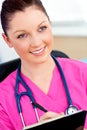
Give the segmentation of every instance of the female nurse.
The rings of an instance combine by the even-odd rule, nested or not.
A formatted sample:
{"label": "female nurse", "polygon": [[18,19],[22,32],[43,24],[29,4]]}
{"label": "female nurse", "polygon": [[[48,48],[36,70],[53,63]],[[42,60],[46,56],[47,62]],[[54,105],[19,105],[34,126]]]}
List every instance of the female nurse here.
{"label": "female nurse", "polygon": [[[21,61],[20,68],[20,72],[19,70],[20,75],[24,81],[28,86],[32,92],[36,102],[37,102],[47,110],[47,112],[44,112],[37,108],[38,120],[39,121],[41,121],[56,117],[57,116],[63,116],[67,107],[68,107],[68,103],[66,93],[62,81],[60,73],[53,59],[50,54],[52,50],[53,46],[53,38],[51,24],[49,17],[41,1],[39,0],[5,0],[2,4],[1,13],[1,23],[3,31],[2,36],[6,43],[10,48],[14,48],[14,49],[19,56]],[[21,97],[20,103],[21,103],[22,110],[22,114],[24,121],[25,122],[22,122],[17,108],[17,104],[15,95],[16,79],[17,79],[18,67],[17,69],[7,76],[0,84],[0,130],[22,130],[24,124],[25,125],[31,125],[37,122],[37,119],[33,108],[30,99],[26,96]],[[87,110],[87,67],[86,63],[84,63],[71,59],[60,58],[56,60],[58,60],[62,68],[65,75],[68,86],[73,103],[74,106],[77,106],[78,110]],[[26,91],[23,85],[19,81],[18,86],[18,94],[19,94]],[[84,129],[86,130],[87,128],[87,119],[85,122]]]}

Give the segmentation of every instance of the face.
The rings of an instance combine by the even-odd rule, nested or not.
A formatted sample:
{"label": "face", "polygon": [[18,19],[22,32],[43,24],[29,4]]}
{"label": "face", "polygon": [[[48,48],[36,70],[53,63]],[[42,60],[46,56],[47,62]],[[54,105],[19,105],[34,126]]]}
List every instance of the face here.
{"label": "face", "polygon": [[40,10],[34,7],[27,7],[24,12],[16,12],[13,17],[9,24],[10,27],[9,30],[7,30],[8,37],[7,37],[4,35],[3,34],[4,39],[9,46],[9,47],[13,47],[21,59],[21,60],[26,61],[33,63],[40,63],[46,61],[52,49],[53,40],[52,36],[52,32],[50,23],[46,15]]}

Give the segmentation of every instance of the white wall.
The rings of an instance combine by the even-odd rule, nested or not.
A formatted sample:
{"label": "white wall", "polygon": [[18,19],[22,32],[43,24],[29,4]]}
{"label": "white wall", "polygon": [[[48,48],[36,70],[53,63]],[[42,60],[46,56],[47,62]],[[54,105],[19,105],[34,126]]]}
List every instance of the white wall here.
{"label": "white wall", "polygon": [[8,47],[6,43],[4,41],[1,34],[2,34],[2,29],[0,27],[0,62],[4,62],[9,60],[14,59],[18,57],[14,50]]}

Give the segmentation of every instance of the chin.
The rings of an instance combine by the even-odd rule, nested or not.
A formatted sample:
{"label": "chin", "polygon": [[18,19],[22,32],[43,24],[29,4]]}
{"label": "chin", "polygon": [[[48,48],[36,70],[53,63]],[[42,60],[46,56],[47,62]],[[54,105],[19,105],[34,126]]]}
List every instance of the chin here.
{"label": "chin", "polygon": [[43,63],[47,62],[50,56],[51,55],[45,55],[41,57],[36,61],[39,63]]}

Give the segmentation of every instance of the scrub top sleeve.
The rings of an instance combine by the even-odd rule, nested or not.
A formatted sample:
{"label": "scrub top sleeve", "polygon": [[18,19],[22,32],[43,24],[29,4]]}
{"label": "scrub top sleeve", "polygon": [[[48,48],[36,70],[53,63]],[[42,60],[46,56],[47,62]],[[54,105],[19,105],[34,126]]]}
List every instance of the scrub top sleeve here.
{"label": "scrub top sleeve", "polygon": [[0,102],[0,130],[14,130],[14,129],[10,121],[8,116],[4,110]]}
{"label": "scrub top sleeve", "polygon": [[[86,101],[84,105],[85,105],[86,111],[87,109],[87,63],[85,67],[83,65],[82,77],[83,83],[83,87],[85,87],[85,89],[83,88]],[[85,125],[84,128],[85,126],[85,130],[87,130],[87,114],[86,115]]]}

